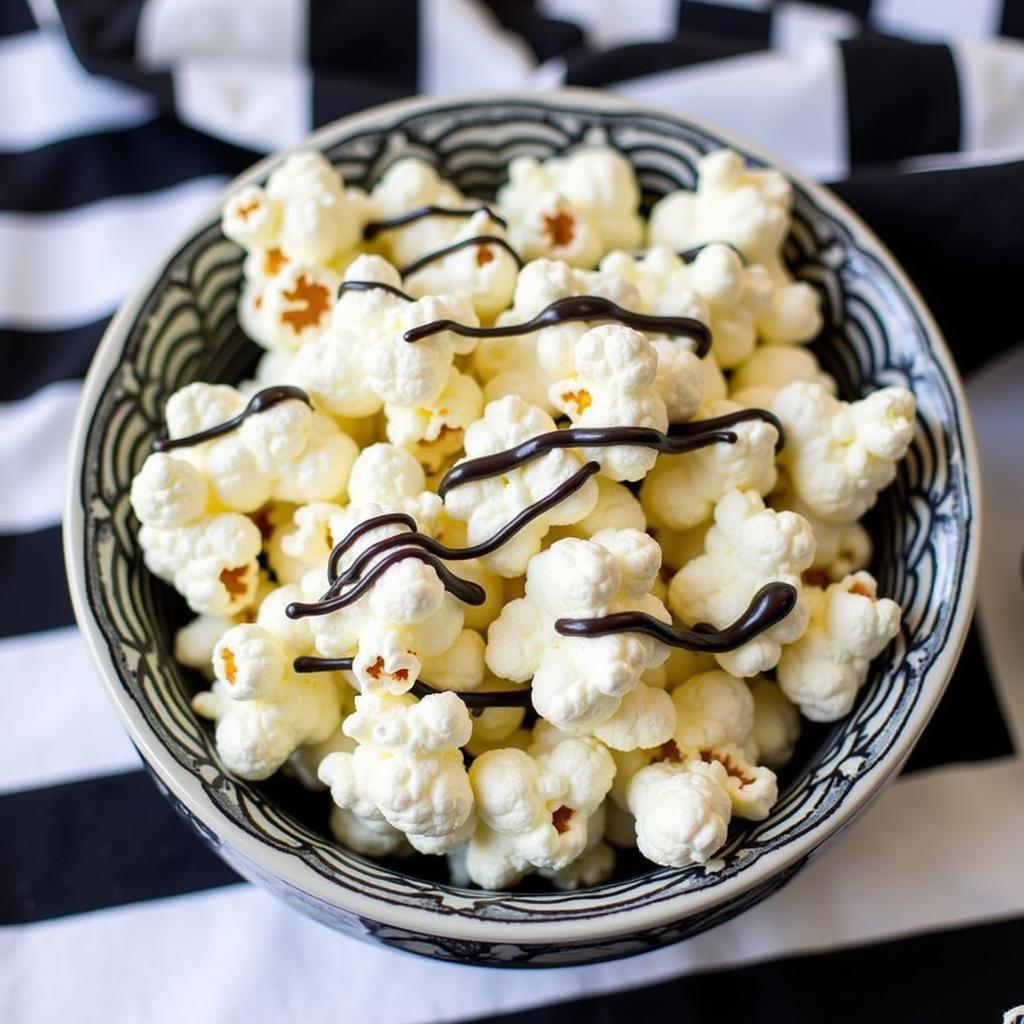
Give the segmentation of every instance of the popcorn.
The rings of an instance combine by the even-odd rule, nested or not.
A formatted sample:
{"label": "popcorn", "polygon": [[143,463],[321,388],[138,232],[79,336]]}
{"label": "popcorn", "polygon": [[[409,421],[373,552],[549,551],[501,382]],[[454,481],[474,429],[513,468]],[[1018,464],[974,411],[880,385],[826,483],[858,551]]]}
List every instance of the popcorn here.
{"label": "popcorn", "polygon": [[[775,447],[778,441],[778,430],[768,421],[754,419],[735,424],[728,429],[736,436],[736,443],[718,443],[678,455],[662,455],[644,481],[641,491],[641,502],[650,522],[655,526],[678,531],[689,530],[706,520],[712,513],[717,502],[728,492],[734,490],[751,490],[765,496],[776,484]],[[699,421],[738,411],[740,407],[733,402],[721,401],[703,407],[693,419]]]}
{"label": "popcorn", "polygon": [[509,238],[526,260],[541,257],[561,259],[574,266],[587,267],[595,265],[603,252],[613,248],[636,248],[640,243],[644,228],[637,212],[640,196],[634,173],[628,162],[613,149],[582,149],[567,157],[540,162],[528,156],[513,160],[509,168],[509,182],[498,193],[499,205],[509,224]]}
{"label": "popcorn", "polygon": [[[548,398],[555,407],[569,416],[574,427],[642,426],[665,431],[668,425],[667,409],[656,389],[658,355],[641,332],[616,324],[591,328],[574,345],[575,370],[573,374],[553,383]],[[642,479],[655,463],[657,452],[637,446],[614,446],[599,448],[581,448],[585,460],[598,462],[604,474],[616,481]]]}
{"label": "popcorn", "polygon": [[355,699],[356,711],[343,721],[343,732],[358,742],[355,751],[331,753],[321,762],[318,775],[330,787],[333,803],[360,819],[361,829],[381,830],[370,822],[385,821],[414,842],[417,836],[444,842],[458,838],[473,809],[473,794],[459,748],[468,741],[471,730],[470,717],[462,701],[452,693],[433,694],[418,701],[410,695],[366,692]]}
{"label": "popcorn", "polygon": [[334,167],[318,152],[304,151],[291,155],[269,177],[265,189],[255,185],[245,186],[226,201],[222,219],[223,233],[248,251],[263,254],[277,251],[281,260],[326,264],[338,261],[358,245],[368,212],[365,194],[353,189],[345,189],[343,180]]}
{"label": "popcorn", "polygon": [[[463,605],[447,591],[433,566],[411,557],[390,565],[368,592],[346,607],[308,618],[318,654],[332,658],[354,656],[353,671],[361,691],[401,695],[413,686],[426,660],[441,656],[460,641],[464,620]],[[352,506],[329,520],[332,537],[342,539],[356,526],[393,509],[373,503],[362,506]],[[365,548],[387,537],[405,532],[403,527],[388,524],[365,532],[345,553],[339,567],[343,573]],[[328,583],[321,571],[313,571],[303,579],[303,591],[308,599],[318,599]],[[482,657],[462,670],[478,682],[483,674]],[[372,571],[379,558],[367,565],[364,574]],[[470,648],[462,647],[463,654],[471,653]]]}
{"label": "popcorn", "polygon": [[889,599],[877,597],[877,584],[868,572],[857,572],[824,590],[808,586],[804,592],[810,611],[810,622],[804,635],[784,649],[778,667],[778,680],[782,691],[809,720],[821,722],[835,721],[850,711],[857,693],[866,680],[869,664],[899,632],[901,615],[899,606]]}
{"label": "popcorn", "polygon": [[[795,513],[768,510],[756,491],[731,491],[715,507],[713,527],[706,533],[704,554],[684,566],[673,578],[669,590],[669,607],[688,625],[707,621],[719,630],[738,618],[761,587],[771,581],[785,582],[800,591],[800,574],[810,565],[814,554],[814,538],[808,523]],[[809,617],[808,603],[800,595],[792,611],[781,620],[737,649],[715,655],[720,665],[734,676],[749,677],[768,670],[778,664],[783,644],[793,643],[804,633]]]}
{"label": "popcorn", "polygon": [[758,752],[758,760],[769,768],[776,770],[784,766],[791,758],[801,731],[801,722],[798,710],[786,697],[779,686],[762,677],[755,677],[751,682],[751,691],[754,702],[754,720],[752,737]]}
{"label": "popcorn", "polygon": [[207,513],[207,486],[202,474],[191,464],[161,452],[149,456],[131,486],[131,504],[142,524],[138,536],[148,570],[175,587],[195,613],[224,619],[246,609],[255,599],[258,580],[258,557],[263,543],[259,530],[247,517],[234,513]]}
{"label": "popcorn", "polygon": [[795,493],[814,515],[830,523],[846,523],[857,519],[876,503],[878,493],[895,479],[896,463],[904,456],[913,436],[915,405],[913,394],[901,387],[885,387],[852,404],[837,400],[819,383],[793,382],[782,388],[775,396],[771,409],[783,424],[787,441],[780,460],[789,472]]}
{"label": "popcorn", "polygon": [[[571,449],[556,449],[527,464],[501,476],[467,482],[449,490],[445,497],[445,510],[449,516],[466,523],[468,544],[475,545],[488,539],[531,504],[549,494],[582,468],[582,458]],[[467,428],[464,444],[467,459],[473,459],[509,449],[535,436],[555,430],[555,423],[546,413],[514,396],[509,396],[486,405],[483,417]],[[508,542],[480,560],[486,567],[501,576],[515,576],[524,572],[531,557],[536,554],[549,527],[573,523],[591,512],[597,499],[597,485],[590,479],[582,487],[551,510],[535,518]]]}
{"label": "popcorn", "polygon": [[[555,620],[562,617],[595,617],[628,610],[641,610],[669,623],[665,607],[648,593],[661,564],[657,542],[634,530],[598,532],[589,542],[567,537],[531,559],[527,574],[526,597],[508,603],[489,629],[485,664],[498,676],[518,682],[533,678],[533,706],[544,719],[567,733],[584,733],[608,722],[620,711],[625,696],[640,685],[642,672],[663,662],[669,651],[662,643],[641,634],[627,633],[598,637],[566,637],[554,631]],[[618,731],[609,726],[605,736],[609,742],[631,742],[635,735],[662,729],[657,698],[646,694],[627,705]]]}
{"label": "popcorn", "polygon": [[246,333],[265,349],[293,352],[321,336],[329,328],[340,280],[334,271],[317,264],[305,263],[289,263],[281,271],[264,283],[249,286],[243,294],[239,310],[239,320]]}
{"label": "popcorn", "polygon": [[830,375],[822,371],[815,356],[807,349],[777,344],[760,346],[739,365],[735,367],[730,379],[730,400],[748,408],[769,408],[776,393],[784,386],[794,381],[817,382],[832,394],[836,393],[836,382]]}
{"label": "popcorn", "polygon": [[[300,399],[289,399],[246,417],[237,430],[182,451],[180,458],[200,467],[211,490],[210,498],[222,507],[252,513],[271,500],[301,503],[343,498],[350,469],[358,453],[356,443],[340,431],[328,415],[313,411]],[[173,394],[165,406],[169,438],[181,438],[224,422],[244,411],[248,402],[242,394],[227,386],[193,383]]]}
{"label": "popcorn", "polygon": [[553,528],[548,535],[548,539],[559,539],[566,536],[572,536],[588,539],[602,530],[630,529],[644,531],[647,525],[646,517],[640,502],[625,485],[611,481],[607,476],[599,475],[594,478],[597,486],[597,501],[590,513],[573,524]]}
{"label": "popcorn", "polygon": [[681,249],[713,243],[728,243],[736,247],[750,263],[763,267],[773,286],[770,302],[759,312],[756,331],[766,342],[783,344],[809,341],[821,328],[820,304],[816,292],[804,282],[792,282],[782,263],[781,248],[789,228],[793,193],[786,178],[775,170],[747,170],[740,155],[725,149],[706,155],[698,164],[698,183],[696,191],[678,190],[661,199],[652,210],[649,228],[649,244]]}
{"label": "popcorn", "polygon": [[412,515],[422,531],[433,535],[442,509],[442,501],[437,494],[427,489],[427,481],[421,465],[408,451],[394,444],[379,443],[364,447],[353,464],[349,479],[348,490],[351,504],[357,506],[374,503],[387,506]]}
{"label": "popcorn", "polygon": [[217,721],[216,742],[219,755],[228,769],[243,779],[263,780],[278,770],[300,745],[323,742],[338,726],[341,712],[337,684],[326,674],[302,676],[292,670],[293,656],[309,645],[295,646],[297,629],[293,626],[289,634],[277,634],[261,623],[236,625],[224,634],[214,649],[213,664],[216,680],[213,689],[199,694],[193,699],[193,707],[199,714]]}
{"label": "popcorn", "polygon": [[479,823],[466,849],[465,867],[470,879],[485,888],[504,888],[520,880],[532,867],[557,871],[566,868],[588,847],[589,825],[610,787],[616,766],[607,750],[595,740],[566,738],[548,747],[532,748],[529,753],[513,748],[487,751],[475,759],[469,770]]}

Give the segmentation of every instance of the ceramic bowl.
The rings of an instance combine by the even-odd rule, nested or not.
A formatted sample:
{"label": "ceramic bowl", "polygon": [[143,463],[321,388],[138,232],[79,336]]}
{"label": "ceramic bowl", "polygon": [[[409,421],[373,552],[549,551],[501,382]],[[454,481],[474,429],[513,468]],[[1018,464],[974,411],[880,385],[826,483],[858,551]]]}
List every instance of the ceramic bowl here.
{"label": "ceramic bowl", "polygon": [[[851,715],[812,734],[782,783],[780,799],[765,822],[734,822],[718,871],[641,867],[597,888],[571,893],[536,891],[500,893],[458,889],[430,878],[411,862],[375,863],[336,847],[321,821],[288,786],[241,782],[224,772],[208,724],[196,719],[188,701],[200,682],[171,657],[173,630],[187,618],[179,598],[145,571],[128,500],[129,485],[159,427],[166,397],[190,381],[236,381],[252,368],[257,354],[235,319],[243,254],[222,236],[215,207],[163,261],[114,318],[90,368],[75,434],[65,524],[67,562],[77,617],[107,691],[157,783],[213,848],[241,874],[341,932],[445,960],[496,965],[561,965],[625,956],[684,939],[736,915],[781,887],[859,814],[904,762],[944,690],[964,639],[975,592],[979,523],[976,457],[964,397],[946,345],[912,285],[872,233],[836,197],[769,157],[715,129],[590,92],[569,91],[537,97],[500,96],[400,102],[336,122],[307,141],[337,165],[348,183],[368,187],[400,155],[422,155],[469,194],[492,198],[512,158],[526,153],[544,158],[593,141],[611,144],[635,166],[647,206],[670,189],[694,186],[697,159],[724,144],[739,150],[752,165],[780,165],[795,183],[794,224],[784,252],[792,271],[820,291],[827,324],[814,349],[848,399],[883,385],[903,384],[916,394],[918,409],[914,441],[894,483],[871,516],[876,548],[873,567],[881,589],[905,610],[902,633],[875,665]],[[262,181],[282,157],[274,155],[232,184]]]}

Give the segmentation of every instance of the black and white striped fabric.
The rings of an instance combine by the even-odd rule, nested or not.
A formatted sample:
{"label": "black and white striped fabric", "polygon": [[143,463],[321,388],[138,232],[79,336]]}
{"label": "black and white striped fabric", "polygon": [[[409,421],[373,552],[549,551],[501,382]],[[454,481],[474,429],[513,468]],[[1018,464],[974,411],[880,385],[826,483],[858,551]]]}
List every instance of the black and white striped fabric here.
{"label": "black and white striped fabric", "polygon": [[[515,1018],[540,1023],[671,1014],[678,1020],[819,1021],[998,1020],[1024,999],[1024,601],[1019,570],[1024,538],[1024,355],[1018,299],[1024,254],[1024,0],[838,0],[834,4],[759,0],[382,0],[360,5],[320,0],[3,0],[0,23],[0,1020],[13,1021],[396,1022]],[[369,105],[422,91],[531,90],[564,84],[598,86],[742,133],[837,189],[878,231],[920,286],[966,374],[984,463],[987,523],[979,613],[951,689],[902,776],[845,838],[769,902],[686,944],[628,961],[583,968],[507,973],[421,961],[333,935],[244,883],[193,837],[151,784],[100,689],[73,621],[63,578],[59,530],[68,438],[83,374],[114,307],[232,176],[265,152],[296,143],[314,126]]]}

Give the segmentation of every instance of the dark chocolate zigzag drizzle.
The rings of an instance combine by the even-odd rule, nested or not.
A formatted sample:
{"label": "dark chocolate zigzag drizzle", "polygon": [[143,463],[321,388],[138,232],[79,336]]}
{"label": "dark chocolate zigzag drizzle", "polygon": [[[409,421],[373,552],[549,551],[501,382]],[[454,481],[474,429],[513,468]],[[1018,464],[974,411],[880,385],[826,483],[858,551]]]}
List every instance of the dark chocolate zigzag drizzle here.
{"label": "dark chocolate zigzag drizzle", "polygon": [[467,337],[487,339],[519,336],[562,323],[586,321],[613,321],[635,329],[652,333],[685,336],[696,342],[696,354],[703,359],[712,346],[712,337],[709,327],[695,318],[641,314],[626,309],[608,299],[599,296],[584,295],[560,298],[550,303],[534,317],[524,323],[494,327],[476,327],[445,319],[414,327],[404,331],[404,341],[412,343],[446,330]]}
{"label": "dark chocolate zigzag drizzle", "polygon": [[313,405],[309,395],[300,388],[286,385],[265,388],[253,395],[242,412],[228,420],[192,434],[176,438],[159,437],[152,442],[151,448],[153,452],[162,452],[177,448],[190,447],[229,433],[239,428],[248,417],[261,413],[284,401],[293,400],[302,401],[312,409]]}
{"label": "dark chocolate zigzag drizzle", "polygon": [[480,212],[486,212],[489,218],[503,228],[507,228],[507,222],[487,205],[465,208],[457,208],[434,205],[423,205],[391,218],[369,222],[363,229],[364,240],[370,241],[380,233],[402,227],[428,217],[435,216],[454,218],[470,218]]}
{"label": "dark chocolate zigzag drizzle", "polygon": [[424,267],[453,253],[472,246],[494,245],[507,251],[514,259],[519,270],[524,266],[524,262],[519,254],[506,239],[496,235],[482,234],[463,239],[427,254],[400,269],[399,273],[403,277],[411,275]]}
{"label": "dark chocolate zigzag drizzle", "polygon": [[740,410],[717,417],[670,426],[668,434],[653,428],[633,426],[581,428],[567,428],[538,435],[511,449],[461,462],[448,471],[440,482],[438,493],[442,498],[455,486],[509,472],[556,449],[579,447],[633,446],[649,448],[665,454],[681,454],[717,443],[736,443],[737,435],[726,428],[742,422],[758,419],[773,425],[778,433],[776,451],[784,444],[783,428],[777,418],[767,410],[753,408]]}

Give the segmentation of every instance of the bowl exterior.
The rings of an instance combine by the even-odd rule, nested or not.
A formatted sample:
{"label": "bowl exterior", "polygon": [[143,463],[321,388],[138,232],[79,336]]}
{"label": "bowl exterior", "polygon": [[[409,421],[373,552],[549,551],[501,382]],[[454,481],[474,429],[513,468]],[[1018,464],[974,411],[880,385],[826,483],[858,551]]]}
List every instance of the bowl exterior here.
{"label": "bowl exterior", "polygon": [[[183,620],[179,600],[145,571],[126,495],[161,423],[163,404],[174,390],[193,380],[238,380],[252,367],[255,351],[238,327],[235,309],[241,278],[241,252],[222,237],[214,210],[115,317],[90,372],[79,417],[65,523],[65,546],[76,614],[108,691],[156,780],[203,837],[240,873],[280,894],[299,909],[343,932],[442,959],[477,963],[533,966],[588,962],[641,952],[693,935],[742,911],[785,884],[823,843],[851,821],[906,758],[950,677],[968,625],[977,567],[978,492],[973,444],[959,382],[937,329],[906,279],[871,233],[833,197],[794,174],[794,224],[785,255],[795,274],[819,290],[827,319],[814,349],[848,398],[891,383],[908,386],[918,398],[918,415],[912,450],[874,514],[877,549],[873,567],[882,590],[904,606],[904,629],[875,668],[852,715],[832,727],[811,764],[785,786],[768,820],[734,828],[716,869],[660,870],[578,893],[538,894],[481,893],[419,880],[341,850],[269,799],[260,787],[230,777],[219,763],[211,732],[189,708],[195,682],[171,657],[172,628]],[[312,137],[352,185],[370,186],[398,156],[422,155],[469,193],[490,198],[516,155],[547,156],[593,142],[613,144],[635,164],[646,204],[673,188],[694,186],[699,157],[725,144],[738,148],[752,164],[777,163],[712,130],[593,94],[565,93],[547,99],[504,97],[446,102],[410,101],[347,119]],[[262,180],[280,157],[260,163],[244,180]]]}

